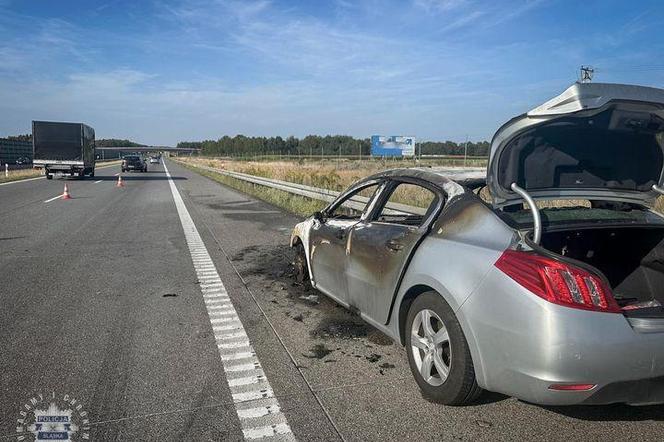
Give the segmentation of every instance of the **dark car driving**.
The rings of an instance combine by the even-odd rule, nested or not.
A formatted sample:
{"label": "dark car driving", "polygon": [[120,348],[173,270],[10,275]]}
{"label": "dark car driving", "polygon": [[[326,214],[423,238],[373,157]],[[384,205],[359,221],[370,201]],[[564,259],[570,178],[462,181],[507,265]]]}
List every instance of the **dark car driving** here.
{"label": "dark car driving", "polygon": [[147,172],[148,168],[147,167],[147,163],[141,156],[137,155],[128,155],[123,157],[121,168],[122,172],[125,172],[131,170],[138,171]]}

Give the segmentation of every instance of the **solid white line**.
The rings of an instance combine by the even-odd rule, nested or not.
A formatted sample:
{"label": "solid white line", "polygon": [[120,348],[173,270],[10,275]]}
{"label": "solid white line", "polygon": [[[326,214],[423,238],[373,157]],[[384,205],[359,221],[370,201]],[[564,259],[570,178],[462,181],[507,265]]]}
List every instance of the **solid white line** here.
{"label": "solid white line", "polygon": [[234,342],[225,344],[218,344],[218,348],[223,349],[225,349],[246,348],[244,347],[250,348],[250,346],[249,341],[242,341],[238,342]]}
{"label": "solid white line", "polygon": [[235,402],[243,402],[274,397],[274,394],[271,388],[263,388],[265,389],[244,392],[238,393],[232,395]]}
{"label": "solid white line", "polygon": [[253,428],[243,430],[244,435],[246,439],[257,439],[269,437],[277,435],[286,434],[291,432],[290,428],[287,423],[281,423],[277,424],[263,427]]}
{"label": "solid white line", "polygon": [[243,330],[238,332],[234,332],[228,333],[222,334],[224,335],[217,336],[216,340],[219,341],[234,339],[239,338],[246,338],[248,339],[246,334]]}
{"label": "solid white line", "polygon": [[[225,305],[219,305],[215,306],[208,306],[208,310],[215,310],[215,314],[217,314],[227,312],[235,312],[235,309],[234,309],[231,304],[230,307]],[[220,312],[217,311],[221,310],[220,311]]]}
{"label": "solid white line", "polygon": [[54,197],[44,201],[44,203],[48,203],[57,199],[61,198],[62,196],[62,194],[58,195]]}
{"label": "solid white line", "polygon": [[31,181],[45,178],[45,176],[38,176],[40,177],[29,178],[11,181],[3,183],[0,183],[0,186],[8,185],[12,184],[16,184],[18,183]]}
{"label": "solid white line", "polygon": [[238,372],[251,370],[255,369],[260,368],[260,364],[256,359],[256,362],[250,363],[241,363],[232,365],[230,363],[226,365],[225,371],[230,373],[231,372]]}
{"label": "solid white line", "polygon": [[242,409],[237,411],[238,415],[241,419],[246,419],[262,417],[271,414],[276,413],[280,411],[279,405],[269,405],[271,406]]}
{"label": "solid white line", "polygon": [[[195,271],[199,274],[205,271],[214,275],[199,275],[199,286],[204,300],[224,371],[228,373],[259,369],[261,365],[256,355],[255,351],[228,295],[225,287],[214,265],[165,163],[164,168],[188,246]],[[294,438],[285,416],[280,410],[279,404],[265,374],[261,370],[259,375],[225,380],[230,387],[260,383],[261,389],[231,394],[236,407],[236,412],[240,420],[247,419],[258,413],[259,417],[267,414],[280,415],[282,422],[274,425],[243,429],[244,439],[253,439],[277,436]],[[248,402],[265,399],[274,397],[272,406],[267,412],[240,410]],[[211,306],[215,298],[224,302],[224,306]],[[242,339],[237,342],[228,342],[231,337]],[[255,406],[248,410],[257,410]],[[228,361],[239,361],[248,360],[234,363]]]}
{"label": "solid white line", "polygon": [[238,386],[248,385],[260,383],[260,382],[264,381],[264,377],[261,373],[259,375],[237,378],[229,380],[229,386],[233,387]]}
{"label": "solid white line", "polygon": [[104,180],[99,180],[94,182],[95,184],[100,183]]}

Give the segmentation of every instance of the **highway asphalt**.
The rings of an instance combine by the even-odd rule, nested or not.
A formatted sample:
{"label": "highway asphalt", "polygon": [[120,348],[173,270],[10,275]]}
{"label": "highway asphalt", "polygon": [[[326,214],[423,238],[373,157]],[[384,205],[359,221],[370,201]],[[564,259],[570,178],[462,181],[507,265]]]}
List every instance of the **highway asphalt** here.
{"label": "highway asphalt", "polygon": [[[17,421],[26,401],[39,394],[75,397],[88,414],[91,440],[243,440],[243,426],[236,411],[237,404],[225,370],[201,288],[178,211],[163,165],[151,165],[150,172],[124,174],[125,187],[115,187],[120,166],[98,169],[94,179],[41,179],[0,186],[0,440],[16,440]],[[299,440],[540,440],[563,439],[604,440],[664,440],[664,406],[635,407],[623,406],[546,408],[488,393],[477,406],[445,407],[423,400],[409,371],[404,350],[369,325],[293,279],[288,238],[297,217],[228,188],[169,161],[167,167],[249,339],[293,435]],[[73,200],[55,199],[67,182]]]}

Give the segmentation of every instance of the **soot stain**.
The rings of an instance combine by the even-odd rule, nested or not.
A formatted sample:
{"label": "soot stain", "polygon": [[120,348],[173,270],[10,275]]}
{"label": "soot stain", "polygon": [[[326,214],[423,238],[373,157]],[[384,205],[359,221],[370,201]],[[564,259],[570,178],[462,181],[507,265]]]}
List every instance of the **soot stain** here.
{"label": "soot stain", "polygon": [[334,350],[327,348],[325,344],[317,344],[309,349],[309,354],[302,354],[304,357],[312,359],[322,359],[333,352]]}

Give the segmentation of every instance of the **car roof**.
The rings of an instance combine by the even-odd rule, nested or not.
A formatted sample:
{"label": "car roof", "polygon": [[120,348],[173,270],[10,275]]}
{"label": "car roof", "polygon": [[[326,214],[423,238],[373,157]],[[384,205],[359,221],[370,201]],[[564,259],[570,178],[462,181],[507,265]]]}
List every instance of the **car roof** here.
{"label": "car roof", "polygon": [[449,198],[465,192],[465,187],[472,188],[480,187],[486,183],[486,169],[468,169],[445,167],[432,167],[428,168],[418,167],[413,168],[399,168],[382,171],[367,177],[356,184],[360,184],[369,181],[388,178],[393,179],[403,178],[410,179],[422,180],[432,184],[445,192]]}

